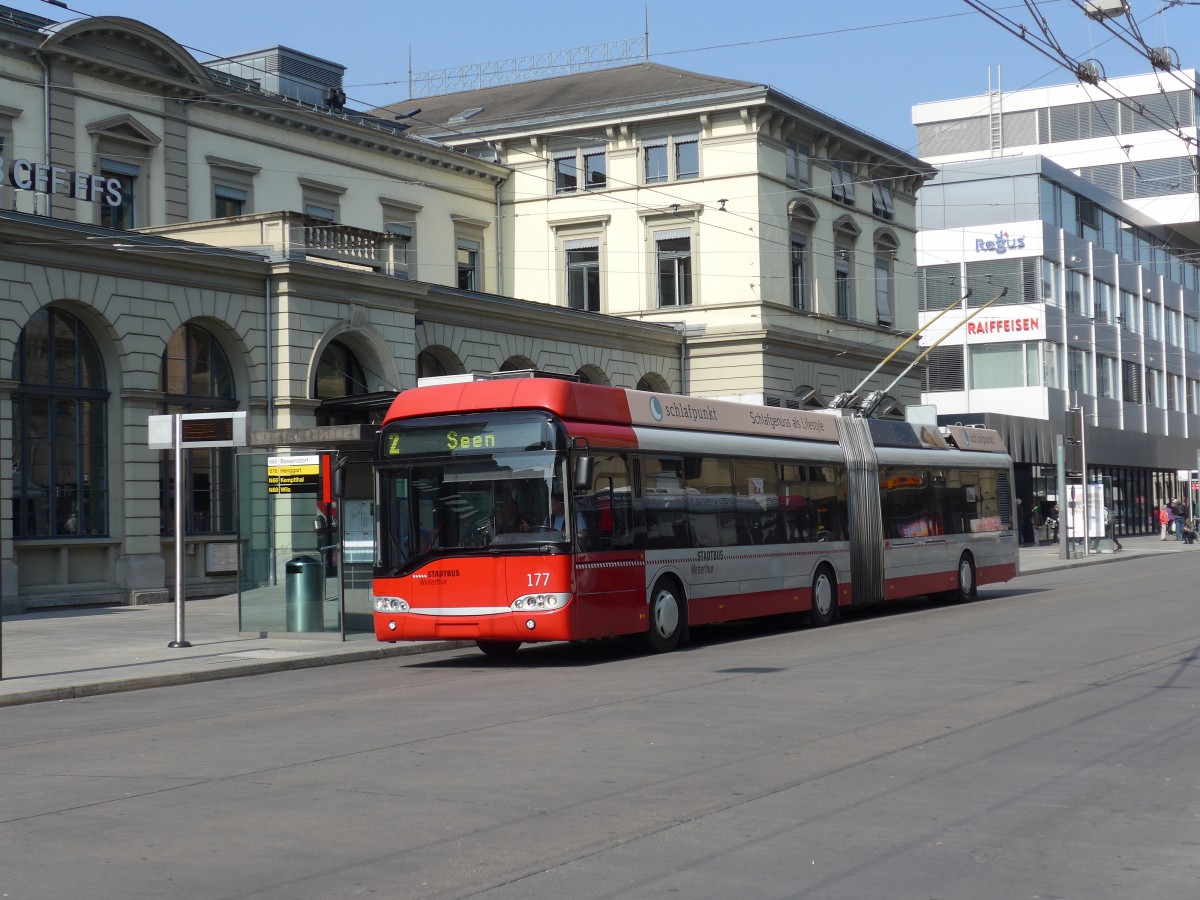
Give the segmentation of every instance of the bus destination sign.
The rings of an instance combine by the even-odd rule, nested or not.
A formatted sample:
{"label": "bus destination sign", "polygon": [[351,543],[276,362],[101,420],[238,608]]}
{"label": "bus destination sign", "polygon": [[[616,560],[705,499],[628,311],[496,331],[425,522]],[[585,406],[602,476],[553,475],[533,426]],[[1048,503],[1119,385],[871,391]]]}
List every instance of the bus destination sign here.
{"label": "bus destination sign", "polygon": [[436,427],[392,427],[383,435],[383,455],[390,458],[414,455],[455,455],[520,450],[541,450],[552,446],[545,419],[531,420],[516,421],[460,422],[452,426]]}
{"label": "bus destination sign", "polygon": [[296,456],[269,456],[267,468],[268,494],[277,495],[302,494],[315,494],[319,492],[321,481],[320,454]]}

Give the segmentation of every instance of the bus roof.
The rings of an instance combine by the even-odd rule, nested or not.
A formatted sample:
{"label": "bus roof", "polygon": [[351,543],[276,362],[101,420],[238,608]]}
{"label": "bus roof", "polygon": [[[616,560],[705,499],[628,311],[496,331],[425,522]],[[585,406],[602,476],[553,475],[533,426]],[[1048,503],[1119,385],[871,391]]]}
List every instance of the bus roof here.
{"label": "bus roof", "polygon": [[552,378],[502,377],[489,379],[438,384],[401,392],[395,399],[385,418],[385,424],[401,419],[451,414],[523,409],[545,410],[562,418],[627,425],[632,424],[625,390]]}
{"label": "bus roof", "polygon": [[[567,421],[753,435],[834,443],[838,442],[837,413],[761,406],[732,401],[639,391],[582,383],[563,378],[531,377],[523,373],[518,376],[476,377],[424,386],[398,394],[388,412],[384,425],[398,420],[452,414],[516,410],[543,410]],[[878,420],[872,423],[874,444],[948,449],[945,443],[903,422]],[[970,444],[957,433],[950,437],[960,448],[1006,453],[998,433],[974,428]]]}

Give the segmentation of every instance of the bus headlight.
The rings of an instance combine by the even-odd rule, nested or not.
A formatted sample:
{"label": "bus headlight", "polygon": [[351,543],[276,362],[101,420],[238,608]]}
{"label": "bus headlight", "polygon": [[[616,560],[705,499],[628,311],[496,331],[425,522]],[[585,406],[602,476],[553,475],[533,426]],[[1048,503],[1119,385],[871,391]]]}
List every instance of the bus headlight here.
{"label": "bus headlight", "polygon": [[515,611],[542,611],[559,609],[567,605],[571,595],[567,593],[540,593],[521,596],[513,601],[509,608]]}
{"label": "bus headlight", "polygon": [[387,613],[397,613],[409,611],[409,605],[403,598],[384,596],[373,596],[373,607],[376,612]]}

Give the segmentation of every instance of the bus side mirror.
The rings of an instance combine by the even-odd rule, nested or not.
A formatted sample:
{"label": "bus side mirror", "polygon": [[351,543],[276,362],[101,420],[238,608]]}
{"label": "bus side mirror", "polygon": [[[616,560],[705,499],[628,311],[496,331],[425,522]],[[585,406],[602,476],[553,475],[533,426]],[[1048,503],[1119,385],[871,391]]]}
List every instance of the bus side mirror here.
{"label": "bus side mirror", "polygon": [[575,492],[584,492],[590,490],[593,481],[594,465],[594,458],[589,455],[576,456],[573,484]]}

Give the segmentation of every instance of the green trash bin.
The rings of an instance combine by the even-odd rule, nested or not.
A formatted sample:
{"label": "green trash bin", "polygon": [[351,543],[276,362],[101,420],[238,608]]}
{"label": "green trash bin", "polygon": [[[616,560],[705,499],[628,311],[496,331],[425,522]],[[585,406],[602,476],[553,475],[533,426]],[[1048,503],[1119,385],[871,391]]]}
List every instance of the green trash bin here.
{"label": "green trash bin", "polygon": [[321,559],[303,554],[290,560],[285,565],[286,628],[288,632],[320,632],[324,631],[323,612],[325,578]]}

